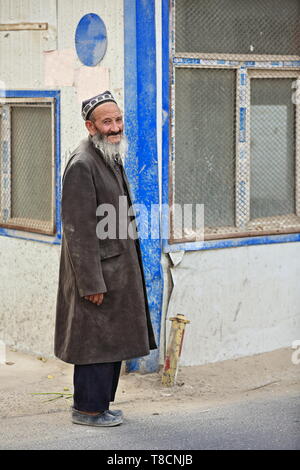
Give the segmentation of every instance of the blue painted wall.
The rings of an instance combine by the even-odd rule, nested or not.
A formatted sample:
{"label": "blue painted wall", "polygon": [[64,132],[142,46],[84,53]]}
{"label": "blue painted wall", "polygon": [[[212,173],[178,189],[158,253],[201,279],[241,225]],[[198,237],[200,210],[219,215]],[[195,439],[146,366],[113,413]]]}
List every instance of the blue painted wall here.
{"label": "blue painted wall", "polygon": [[[136,203],[142,203],[146,205],[149,211],[152,204],[159,204],[159,199],[156,106],[156,95],[157,91],[156,76],[155,4],[155,0],[124,0],[125,81],[125,119],[126,133],[129,139],[129,157],[126,164],[126,168]],[[157,341],[159,344],[162,307],[163,279],[160,261],[162,252],[219,249],[225,249],[240,246],[293,242],[300,241],[300,234],[260,236],[190,243],[168,244],[168,237],[163,235],[168,233],[168,217],[163,213],[162,224],[162,235],[161,240],[142,240],[141,244],[151,315]],[[170,70],[171,64],[169,54],[170,49],[169,42],[170,0],[162,0],[162,202],[166,205],[169,201],[169,148],[170,102],[169,98],[170,88]],[[157,350],[148,357],[127,362],[127,371],[142,370],[150,372],[158,369],[159,363],[159,354]]]}
{"label": "blue painted wall", "polygon": [[[126,133],[129,140],[129,153],[126,168],[127,174],[131,184],[135,203],[144,204],[147,208],[150,215],[151,204],[159,204],[158,166],[156,116],[156,50],[155,27],[155,0],[124,0],[125,42],[125,121]],[[161,244],[159,239],[155,240],[147,239],[141,239],[141,245],[148,297],[151,316],[157,343],[159,345],[161,319],[163,280],[161,265]],[[159,353],[158,348],[148,356],[127,362],[127,371],[139,370],[150,372],[158,370],[159,364]]]}

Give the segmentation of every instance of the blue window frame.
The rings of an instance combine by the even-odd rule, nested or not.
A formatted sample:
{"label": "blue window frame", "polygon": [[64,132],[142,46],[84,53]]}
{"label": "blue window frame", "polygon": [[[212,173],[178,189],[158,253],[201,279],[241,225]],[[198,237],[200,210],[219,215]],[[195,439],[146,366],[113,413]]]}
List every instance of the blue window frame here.
{"label": "blue window frame", "polygon": [[[0,104],[2,111],[1,166],[1,208],[0,235],[10,237],[36,241],[44,243],[61,244],[61,228],[60,205],[61,196],[60,139],[60,91],[28,90],[1,90],[0,95]],[[40,123],[49,134],[45,142],[50,160],[45,163],[48,171],[45,181],[47,188],[47,195],[43,207],[47,207],[47,216],[40,217],[39,197],[43,196],[43,187],[39,186],[39,192],[33,189],[38,186],[38,178],[36,187],[34,179],[39,177],[30,166],[30,150],[32,143],[28,142],[28,147],[26,153],[26,158],[22,162],[22,145],[26,144],[28,138],[34,138],[34,131],[31,135],[31,119],[36,130]],[[21,182],[19,189],[15,192],[17,196],[13,196],[12,187],[17,185],[18,177]],[[23,210],[23,192],[27,195],[27,208]],[[35,199],[36,210],[32,209],[34,205],[30,203],[31,193]],[[18,129],[19,137],[13,135],[14,129]],[[45,177],[43,173],[43,163],[41,163],[41,176]],[[18,164],[14,160],[14,155],[18,155]],[[46,120],[39,123],[39,118]],[[25,119],[30,121],[23,124]],[[27,213],[25,218],[22,214]],[[18,215],[13,214],[14,210]],[[32,184],[32,188],[28,187]]]}
{"label": "blue window frame", "polygon": [[[171,167],[174,162],[174,154],[173,150],[175,136],[172,130],[174,111],[174,100],[175,76],[174,71],[188,67],[202,69],[212,67],[223,69],[234,67],[238,72],[241,86],[246,85],[247,81],[242,79],[245,73],[252,69],[267,68],[271,70],[285,69],[294,70],[299,69],[300,61],[296,60],[269,60],[264,57],[262,61],[243,58],[230,57],[227,61],[223,58],[202,56],[198,54],[175,54],[174,41],[175,37],[174,24],[174,9],[176,5],[176,0],[163,0],[162,5],[162,85],[163,121],[162,136],[163,146],[162,150],[163,156],[163,169],[162,182],[163,194],[162,241],[164,252],[202,250],[242,246],[279,243],[300,241],[300,234],[294,229],[295,233],[252,235],[239,237],[237,233],[234,238],[216,239],[196,242],[170,240],[169,234],[170,230],[169,214],[163,209],[169,205],[171,189],[170,178]],[[243,127],[245,112],[241,104],[239,111],[240,115],[240,132],[241,136],[240,143],[243,143],[242,135],[244,131]]]}

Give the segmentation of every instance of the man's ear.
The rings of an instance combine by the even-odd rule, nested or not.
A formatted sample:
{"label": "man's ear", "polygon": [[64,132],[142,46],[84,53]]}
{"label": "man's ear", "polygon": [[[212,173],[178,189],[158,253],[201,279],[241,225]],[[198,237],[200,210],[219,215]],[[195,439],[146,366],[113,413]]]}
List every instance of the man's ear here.
{"label": "man's ear", "polygon": [[85,125],[90,135],[94,136],[97,132],[97,130],[93,122],[89,120],[88,119],[85,123]]}

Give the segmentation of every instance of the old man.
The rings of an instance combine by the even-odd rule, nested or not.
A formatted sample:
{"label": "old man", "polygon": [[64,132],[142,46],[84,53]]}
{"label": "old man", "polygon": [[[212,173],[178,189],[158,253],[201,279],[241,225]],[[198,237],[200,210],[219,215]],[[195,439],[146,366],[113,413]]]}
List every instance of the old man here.
{"label": "old man", "polygon": [[[129,187],[122,161],[126,150],[126,140],[124,135],[122,114],[112,94],[107,91],[82,103],[82,115],[89,135],[72,154],[64,172],[62,195],[62,213],[63,233],[57,302],[55,337],[55,355],[63,361],[74,364],[74,401],[72,409],[72,421],[77,424],[97,426],[114,426],[122,423],[123,415],[122,410],[111,410],[108,405],[114,400],[122,361],[148,355],[151,349],[157,348],[150,319],[139,241],[132,228],[134,217],[130,211],[125,213],[126,226],[131,228],[130,233],[120,235],[119,220],[124,221],[124,213],[120,215],[120,199],[128,201],[128,208],[132,204]],[[101,207],[112,207],[116,217],[108,222],[117,226],[105,234],[101,228]]]}

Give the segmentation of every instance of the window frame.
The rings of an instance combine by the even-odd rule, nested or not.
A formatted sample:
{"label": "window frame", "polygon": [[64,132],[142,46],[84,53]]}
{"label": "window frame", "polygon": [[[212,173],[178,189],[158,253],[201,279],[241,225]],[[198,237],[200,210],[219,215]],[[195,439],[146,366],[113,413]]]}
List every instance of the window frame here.
{"label": "window frame", "polygon": [[[51,160],[52,176],[51,215],[51,222],[47,228],[34,228],[22,223],[18,224],[16,219],[12,219],[8,218],[7,222],[0,221],[0,235],[10,237],[36,241],[53,244],[60,244],[62,231],[61,226],[60,208],[61,190],[60,145],[60,91],[36,90],[0,90],[0,104],[10,106],[26,106],[25,102],[29,106],[51,106],[52,140],[52,151]],[[10,194],[10,187],[8,187],[7,204],[9,204]],[[10,186],[10,177],[7,184]],[[0,176],[3,180],[2,172]],[[37,223],[42,223],[38,220]]]}
{"label": "window frame", "polygon": [[[245,176],[245,167],[243,159],[245,155],[248,160],[248,174],[250,170],[249,160],[250,110],[250,84],[252,78],[274,78],[279,77],[296,78],[299,82],[300,74],[300,57],[294,56],[213,54],[197,53],[175,53],[175,1],[173,0],[171,6],[169,27],[170,31],[168,42],[169,55],[170,95],[169,99],[170,115],[170,126],[169,159],[168,196],[171,209],[169,220],[168,241],[164,243],[166,247],[180,244],[185,245],[190,243],[196,245],[199,238],[196,233],[193,237],[184,236],[178,239],[174,234],[174,222],[172,214],[174,203],[175,183],[174,179],[175,167],[175,121],[176,117],[175,102],[176,69],[187,68],[231,69],[236,71],[236,142],[235,165],[236,169],[235,182],[236,186],[235,197],[235,226],[237,230],[226,231],[226,233],[205,234],[204,241],[200,245],[220,240],[226,240],[238,238],[300,233],[300,223],[290,228],[274,228],[263,230],[238,230],[245,223],[245,218],[250,217],[250,191],[249,174]],[[295,118],[296,140],[295,144],[296,148],[295,162],[296,176],[296,193],[295,198],[296,212],[298,217],[300,205],[300,127],[300,117],[299,104],[295,104],[296,114]],[[240,190],[242,183],[246,189],[246,196],[243,201]],[[246,132],[245,139],[241,139],[241,132]],[[245,130],[241,127],[242,120]]]}

